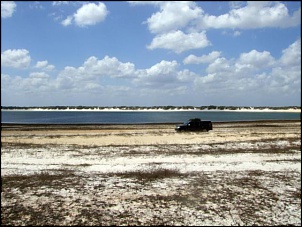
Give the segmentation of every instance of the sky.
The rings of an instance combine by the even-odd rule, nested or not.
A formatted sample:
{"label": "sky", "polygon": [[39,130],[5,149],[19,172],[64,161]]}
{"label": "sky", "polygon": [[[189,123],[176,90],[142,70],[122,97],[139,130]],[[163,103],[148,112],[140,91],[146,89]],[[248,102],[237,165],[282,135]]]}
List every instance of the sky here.
{"label": "sky", "polygon": [[205,106],[209,105],[226,106],[301,106],[301,1],[272,2],[264,1],[251,2],[203,1],[194,2],[188,1],[140,1],[136,2],[118,1],[40,1],[1,1],[1,106],[8,106],[167,106]]}

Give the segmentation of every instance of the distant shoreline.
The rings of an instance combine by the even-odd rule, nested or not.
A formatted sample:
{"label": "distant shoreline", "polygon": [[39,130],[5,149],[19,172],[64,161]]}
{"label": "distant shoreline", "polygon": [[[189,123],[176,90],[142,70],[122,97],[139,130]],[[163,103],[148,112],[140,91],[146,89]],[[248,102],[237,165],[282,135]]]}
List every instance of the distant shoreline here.
{"label": "distant shoreline", "polygon": [[104,109],[96,108],[91,109],[87,108],[79,109],[75,108],[61,109],[52,109],[34,108],[18,109],[20,108],[16,109],[1,109],[1,111],[58,111],[62,112],[66,111],[66,112],[70,111],[79,112],[111,112],[173,112],[184,111],[209,112],[291,112],[296,113],[301,112],[301,109],[295,109],[291,108],[287,109],[274,109],[266,108],[262,109],[252,108],[248,108],[226,109],[175,109],[147,109],[149,108],[143,109],[145,108],[139,109],[132,109],[110,108],[102,108]]}

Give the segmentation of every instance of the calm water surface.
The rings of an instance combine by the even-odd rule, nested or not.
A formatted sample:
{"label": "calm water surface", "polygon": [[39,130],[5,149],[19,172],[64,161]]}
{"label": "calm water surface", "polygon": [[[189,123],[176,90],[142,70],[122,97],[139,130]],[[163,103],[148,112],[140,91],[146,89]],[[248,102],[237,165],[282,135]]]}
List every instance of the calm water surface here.
{"label": "calm water surface", "polygon": [[266,120],[301,120],[301,113],[277,112],[237,112],[215,111],[158,111],[150,112],[136,111],[130,112],[114,111],[110,112],[86,111],[1,111],[1,123],[11,123],[34,124],[97,124],[95,123],[104,124],[132,124],[139,123],[137,124],[150,123],[175,123],[184,122],[191,118],[199,118],[203,120],[210,120],[214,122],[243,121]]}

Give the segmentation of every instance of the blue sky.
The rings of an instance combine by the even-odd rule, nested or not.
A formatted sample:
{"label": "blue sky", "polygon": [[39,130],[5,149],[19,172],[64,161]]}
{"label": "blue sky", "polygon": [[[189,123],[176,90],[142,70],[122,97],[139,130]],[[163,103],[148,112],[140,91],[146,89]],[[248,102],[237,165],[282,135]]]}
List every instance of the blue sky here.
{"label": "blue sky", "polygon": [[234,2],[216,1],[182,2],[162,1],[158,2],[74,1],[37,2],[33,1],[1,1],[1,106],[91,105],[96,106],[156,106],[165,105],[184,106],[188,105],[199,106],[210,105],[233,106],[282,106],[301,105],[301,1],[283,2]]}

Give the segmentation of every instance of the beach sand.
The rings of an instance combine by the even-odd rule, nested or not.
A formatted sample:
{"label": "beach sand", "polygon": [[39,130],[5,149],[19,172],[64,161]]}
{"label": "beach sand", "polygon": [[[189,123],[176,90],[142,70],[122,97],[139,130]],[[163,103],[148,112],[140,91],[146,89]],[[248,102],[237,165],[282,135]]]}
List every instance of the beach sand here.
{"label": "beach sand", "polygon": [[213,122],[213,130],[206,132],[190,132],[178,133],[174,130],[175,124],[107,125],[24,125],[2,124],[1,139],[1,174],[2,190],[1,197],[1,225],[190,225],[301,225],[301,121],[256,121],[254,122]]}

